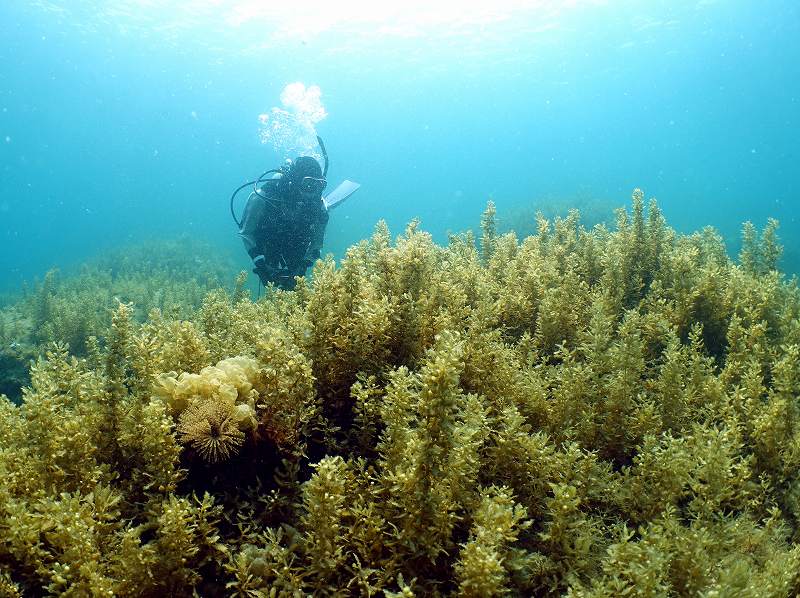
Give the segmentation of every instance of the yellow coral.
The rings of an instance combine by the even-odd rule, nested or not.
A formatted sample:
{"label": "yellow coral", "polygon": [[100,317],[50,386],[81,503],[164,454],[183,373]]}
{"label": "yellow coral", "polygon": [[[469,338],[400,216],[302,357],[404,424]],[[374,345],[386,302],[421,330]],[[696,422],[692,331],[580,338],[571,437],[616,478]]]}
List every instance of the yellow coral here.
{"label": "yellow coral", "polygon": [[156,378],[153,388],[154,393],[166,400],[173,414],[177,416],[187,409],[195,400],[213,398],[226,404],[251,403],[255,395],[253,385],[258,379],[259,364],[255,359],[246,357],[232,357],[219,362],[214,366],[207,366],[197,374],[184,372],[176,376],[175,373],[161,374]]}

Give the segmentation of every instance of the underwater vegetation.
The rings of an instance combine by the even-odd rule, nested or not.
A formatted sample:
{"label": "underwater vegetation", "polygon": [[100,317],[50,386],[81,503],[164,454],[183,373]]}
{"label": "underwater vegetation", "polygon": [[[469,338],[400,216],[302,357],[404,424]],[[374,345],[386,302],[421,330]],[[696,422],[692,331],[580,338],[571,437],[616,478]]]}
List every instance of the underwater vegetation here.
{"label": "underwater vegetation", "polygon": [[597,197],[588,190],[581,190],[568,197],[559,196],[551,194],[538,197],[535,202],[523,203],[508,208],[500,212],[496,217],[498,229],[500,233],[514,232],[519,239],[537,234],[537,219],[539,214],[551,222],[558,218],[566,218],[572,210],[578,210],[580,217],[580,224],[589,230],[600,223],[610,227],[614,222],[614,211],[611,207],[614,203]]}
{"label": "underwater vegetation", "polygon": [[20,296],[6,296],[0,304],[0,392],[15,401],[20,400],[22,387],[29,382],[29,362],[44,353],[50,343],[66,343],[74,355],[85,356],[92,336],[102,342],[111,322],[111,314],[120,301],[133,303],[136,307],[135,319],[142,322],[150,309],[156,308],[173,318],[188,317],[201,305],[204,297],[210,290],[224,286],[232,276],[233,266],[210,245],[188,238],[168,241],[154,240],[105,252],[103,256],[84,264],[75,272],[50,271],[31,288],[25,288]]}
{"label": "underwater vegetation", "polygon": [[582,227],[579,214],[538,220],[535,235],[498,234],[493,204],[483,214],[481,235],[454,235],[443,248],[413,222],[395,239],[381,222],[371,238],[352,246],[338,265],[327,257],[291,292],[273,289],[255,303],[242,290],[243,274],[233,294],[219,288],[206,294],[199,309],[175,317],[156,307],[140,322],[131,303],[118,301],[102,343],[89,338],[81,355],[54,341],[32,367],[21,405],[0,402],[0,595],[143,596],[574,596],[795,596],[800,590],[800,290],[775,269],[780,252],[774,220],[762,232],[746,224],[738,264],[731,260],[714,229],[681,236],[667,226],[655,201],[636,190],[629,210],[618,210],[615,227]]}

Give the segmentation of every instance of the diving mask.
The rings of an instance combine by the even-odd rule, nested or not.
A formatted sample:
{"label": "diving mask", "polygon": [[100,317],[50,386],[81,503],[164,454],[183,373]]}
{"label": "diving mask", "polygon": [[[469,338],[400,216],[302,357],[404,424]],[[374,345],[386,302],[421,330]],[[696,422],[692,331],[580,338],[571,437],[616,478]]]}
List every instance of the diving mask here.
{"label": "diving mask", "polygon": [[326,179],[307,176],[302,178],[299,184],[299,192],[306,194],[310,194],[321,195],[327,184]]}

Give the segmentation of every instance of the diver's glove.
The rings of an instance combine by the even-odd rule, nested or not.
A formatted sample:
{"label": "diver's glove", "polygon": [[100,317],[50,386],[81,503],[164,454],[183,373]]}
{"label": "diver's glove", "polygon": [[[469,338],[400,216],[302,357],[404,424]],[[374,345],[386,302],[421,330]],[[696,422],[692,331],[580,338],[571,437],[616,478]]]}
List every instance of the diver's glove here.
{"label": "diver's glove", "polygon": [[275,269],[267,265],[264,255],[259,255],[254,258],[254,264],[255,266],[252,271],[257,275],[258,275],[262,283],[266,286],[269,281],[274,277]]}
{"label": "diver's glove", "polygon": [[320,251],[309,251],[305,254],[301,264],[305,271],[312,266],[313,266],[316,261],[320,258]]}

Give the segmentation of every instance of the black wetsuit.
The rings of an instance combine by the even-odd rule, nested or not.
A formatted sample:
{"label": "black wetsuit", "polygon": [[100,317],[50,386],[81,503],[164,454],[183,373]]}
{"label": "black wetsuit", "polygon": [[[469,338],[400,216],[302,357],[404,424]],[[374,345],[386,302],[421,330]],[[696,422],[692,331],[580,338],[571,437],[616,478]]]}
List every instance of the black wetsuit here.
{"label": "black wetsuit", "polygon": [[306,271],[319,257],[329,216],[321,196],[311,197],[295,196],[281,197],[278,185],[271,181],[262,187],[259,194],[253,193],[248,200],[243,216],[240,233],[246,249],[256,265],[255,271],[265,285],[270,282],[282,288],[290,289],[295,287],[294,277],[304,275]]}

